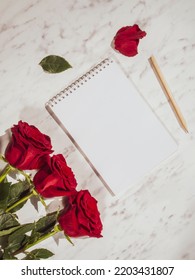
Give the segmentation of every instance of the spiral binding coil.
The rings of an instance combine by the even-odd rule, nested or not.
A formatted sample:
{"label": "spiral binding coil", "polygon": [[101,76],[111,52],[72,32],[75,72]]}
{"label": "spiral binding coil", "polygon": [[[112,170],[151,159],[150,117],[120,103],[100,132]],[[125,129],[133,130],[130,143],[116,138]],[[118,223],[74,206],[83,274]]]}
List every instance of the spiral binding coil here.
{"label": "spiral binding coil", "polygon": [[110,65],[114,61],[110,58],[107,58],[105,59],[83,75],[75,81],[70,85],[60,92],[46,103],[46,108],[47,106],[51,107],[55,106],[57,104],[65,98],[71,94],[78,88],[91,79],[105,68]]}

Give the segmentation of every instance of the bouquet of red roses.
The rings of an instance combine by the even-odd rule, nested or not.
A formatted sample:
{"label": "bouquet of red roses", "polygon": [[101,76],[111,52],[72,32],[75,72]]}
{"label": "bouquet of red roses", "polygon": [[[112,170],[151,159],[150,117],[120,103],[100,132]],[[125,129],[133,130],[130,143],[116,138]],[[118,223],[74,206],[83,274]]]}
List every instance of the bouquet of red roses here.
{"label": "bouquet of red roses", "polygon": [[[53,152],[50,137],[42,133],[34,126],[20,120],[17,125],[15,125],[11,128],[12,136],[3,156],[2,154],[0,157],[4,164],[4,167],[0,174],[0,259],[17,259],[18,253],[24,253],[23,259],[39,259],[51,257],[53,253],[46,249],[42,248],[33,250],[29,252],[29,248],[52,236],[62,230],[67,240],[72,243],[70,237],[80,237],[85,236],[101,238],[102,225],[96,199],[92,197],[88,190],[76,191],[77,183],[73,171],[67,164],[63,154],[51,155]],[[46,198],[63,197],[64,204],[64,208],[48,214],[31,223],[21,224],[18,219],[16,213],[19,209],[23,207],[27,200],[34,196],[46,207]],[[18,179],[14,183],[9,181],[9,177],[11,173],[21,174],[24,180]],[[34,171],[35,175],[28,175],[30,170]]]}

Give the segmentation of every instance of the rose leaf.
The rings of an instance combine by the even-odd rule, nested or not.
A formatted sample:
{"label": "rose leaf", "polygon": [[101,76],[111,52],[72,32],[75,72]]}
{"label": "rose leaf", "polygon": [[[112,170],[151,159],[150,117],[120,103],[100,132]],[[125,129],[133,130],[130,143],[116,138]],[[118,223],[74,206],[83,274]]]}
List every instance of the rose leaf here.
{"label": "rose leaf", "polygon": [[27,244],[28,240],[29,237],[27,235],[23,234],[19,235],[18,234],[15,238],[15,239],[10,240],[8,237],[8,246],[6,248],[7,251],[11,253],[15,253],[17,251],[21,249]]}
{"label": "rose leaf", "polygon": [[20,225],[22,226],[11,234],[9,235],[8,242],[8,246],[5,248],[12,253],[22,248],[27,244],[29,240],[29,236],[25,235],[27,234],[24,234],[32,230],[34,226],[34,223],[30,223],[28,224]]}
{"label": "rose leaf", "polygon": [[27,224],[21,225],[20,228],[13,232],[9,237],[9,242],[15,241],[13,240],[17,238],[17,237],[22,235],[32,230],[34,226],[34,223],[29,223]]}
{"label": "rose leaf", "polygon": [[7,229],[20,225],[18,221],[16,220],[15,215],[14,215],[10,213],[4,213],[0,215],[0,230],[4,230]]}
{"label": "rose leaf", "polygon": [[[23,197],[27,195],[29,192],[31,187],[30,186],[26,181],[19,181],[18,183],[12,184],[11,188],[10,189],[8,200],[8,207],[12,205]],[[23,201],[25,202],[21,203],[17,206],[12,209],[11,212],[15,212],[22,208],[23,206],[27,201]]]}
{"label": "rose leaf", "polygon": [[53,213],[52,213],[45,216],[41,218],[35,223],[35,227],[34,228],[32,234],[37,232],[46,234],[44,233],[51,232],[49,231],[53,229],[53,228],[56,223],[56,218],[57,220],[56,213],[57,212]]}
{"label": "rose leaf", "polygon": [[46,249],[42,248],[38,249],[36,249],[27,254],[25,258],[22,259],[25,260],[31,260],[46,259],[53,256],[54,254],[50,251]]}
{"label": "rose leaf", "polygon": [[51,213],[41,218],[36,222],[35,222],[33,230],[32,230],[30,238],[28,244],[33,244],[35,242],[44,235],[52,231],[56,223],[57,219],[57,213],[59,212],[53,212],[55,213]]}
{"label": "rose leaf", "polygon": [[42,59],[39,65],[41,65],[44,71],[48,73],[59,73],[64,71],[72,67],[63,57],[55,55],[49,55]]}
{"label": "rose leaf", "polygon": [[6,209],[7,207],[9,195],[10,189],[10,185],[12,184],[8,183],[1,183],[0,188],[0,212]]}
{"label": "rose leaf", "polygon": [[5,251],[4,249],[3,258],[5,260],[14,260],[18,258],[14,256],[13,256],[11,252],[10,251],[6,249]]}
{"label": "rose leaf", "polygon": [[16,227],[12,227],[8,229],[2,230],[0,232],[0,237],[8,235],[15,231],[19,228],[21,227],[19,226],[14,226]]}

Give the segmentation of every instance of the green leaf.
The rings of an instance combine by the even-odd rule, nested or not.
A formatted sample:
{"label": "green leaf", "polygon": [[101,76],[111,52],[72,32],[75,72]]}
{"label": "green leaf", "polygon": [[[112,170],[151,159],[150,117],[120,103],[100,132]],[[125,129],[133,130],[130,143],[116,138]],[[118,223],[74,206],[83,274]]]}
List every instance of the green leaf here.
{"label": "green leaf", "polygon": [[7,229],[20,225],[18,221],[16,220],[16,216],[10,213],[4,213],[0,215],[0,231],[3,230]]}
{"label": "green leaf", "polygon": [[15,260],[18,258],[14,256],[12,256],[14,255],[10,252],[11,251],[5,250],[3,255],[3,259],[6,260]]}
{"label": "green leaf", "polygon": [[31,187],[26,180],[24,181],[20,181],[17,183],[11,185],[9,197],[9,206],[16,202],[19,199],[28,193],[31,188]]}
{"label": "green leaf", "polygon": [[42,248],[38,249],[36,249],[28,253],[26,257],[24,258],[25,260],[40,259],[46,259],[52,257],[54,254],[50,251],[46,249]]}
{"label": "green leaf", "polygon": [[40,63],[38,64],[42,66],[43,70],[47,72],[48,73],[59,73],[64,71],[72,67],[64,58],[59,56],[53,55],[49,55],[42,59]]}
{"label": "green leaf", "polygon": [[35,224],[35,229],[34,227],[33,232],[37,232],[41,233],[46,234],[46,233],[51,231],[56,223],[57,217],[56,212],[52,213],[51,213],[39,219]]}
{"label": "green leaf", "polygon": [[[29,194],[31,187],[27,181],[19,181],[18,183],[14,184],[12,184],[8,182],[4,182],[0,183],[0,213],[4,212],[4,211],[16,202],[18,201],[22,198]],[[24,201],[17,206],[12,209],[11,212],[15,212],[22,208],[26,201]]]}
{"label": "green leaf", "polygon": [[15,230],[9,237],[9,242],[13,242],[17,237],[22,235],[30,231],[34,228],[35,224],[33,223],[29,223],[27,224],[21,225],[19,229]]}
{"label": "green leaf", "polygon": [[39,258],[42,259],[46,259],[53,256],[54,254],[50,251],[46,249],[42,248],[38,249],[36,249],[32,251],[31,250],[31,254],[33,254]]}
{"label": "green leaf", "polygon": [[8,246],[5,248],[12,253],[19,250],[27,244],[29,240],[29,236],[25,235],[27,234],[24,234],[32,230],[34,226],[34,223],[28,223],[30,224],[25,224],[20,226],[20,228],[15,231],[11,234],[9,235],[8,242]]}
{"label": "green leaf", "polygon": [[8,239],[8,243],[9,245],[5,248],[11,253],[15,253],[21,251],[19,250],[23,251],[22,250],[28,242],[29,238],[27,235],[23,234],[24,235],[16,236],[18,237],[11,242]]}
{"label": "green leaf", "polygon": [[35,225],[34,229],[33,229],[31,234],[29,244],[36,242],[42,235],[46,234],[51,231],[52,231],[56,223],[57,219],[58,212],[53,212],[55,213],[51,213],[39,219],[35,224]]}
{"label": "green leaf", "polygon": [[13,239],[10,241],[8,237],[8,246],[6,248],[7,251],[11,253],[14,253],[19,250],[23,248],[27,243],[29,239],[29,237],[27,235],[23,234],[19,235],[17,235],[15,239]]}
{"label": "green leaf", "polygon": [[9,195],[10,189],[11,184],[9,183],[1,183],[0,186],[0,212],[4,211],[7,207]]}
{"label": "green leaf", "polygon": [[[31,187],[27,181],[26,180],[24,181],[19,181],[18,183],[14,184],[11,185],[8,200],[8,206],[11,206],[18,201],[27,195],[28,195],[31,189]],[[21,203],[17,206],[12,209],[11,212],[15,212],[22,208],[27,201],[27,200]]]}
{"label": "green leaf", "polygon": [[27,244],[32,244],[36,242],[38,239],[39,241],[39,238],[44,234],[39,232],[34,231],[33,230],[29,239],[29,243]]}
{"label": "green leaf", "polygon": [[10,234],[19,228],[20,228],[20,226],[16,226],[9,229],[3,230],[0,231],[0,237],[5,236]]}

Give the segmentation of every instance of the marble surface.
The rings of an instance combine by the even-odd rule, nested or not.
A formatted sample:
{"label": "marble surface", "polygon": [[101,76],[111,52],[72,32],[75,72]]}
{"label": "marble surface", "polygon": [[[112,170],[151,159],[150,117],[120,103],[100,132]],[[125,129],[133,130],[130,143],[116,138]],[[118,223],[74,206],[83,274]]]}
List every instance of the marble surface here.
{"label": "marble surface", "polygon": [[[20,119],[36,126],[51,137],[55,153],[63,153],[76,175],[80,189],[88,189],[96,197],[104,226],[102,239],[87,238],[74,240],[74,248],[61,237],[45,241],[43,245],[55,253],[54,259],[195,259],[195,105],[195,82],[194,78],[195,68],[195,35],[194,31],[195,19],[195,1],[173,0],[134,0],[130,1],[120,0],[44,0],[0,0],[0,127],[1,153],[8,142],[8,129]],[[141,93],[178,143],[178,152],[146,176],[135,186],[130,187],[128,192],[121,196],[112,197],[104,187],[72,144],[68,138],[49,115],[44,106],[45,102],[93,65],[109,55],[115,55],[127,76],[134,82]],[[125,57],[115,52],[110,45],[117,30],[123,26],[135,24],[139,24],[140,28],[147,32],[147,36],[140,42],[138,55],[132,58]],[[153,53],[156,57],[175,98],[179,105],[188,125],[189,134],[185,134],[178,124],[147,60]],[[62,55],[70,62],[73,68],[59,74],[50,75],[44,72],[38,64],[42,58],[50,54]],[[32,216],[32,210],[20,212],[20,218],[25,222],[39,215],[44,214],[42,208]],[[55,202],[49,201],[50,207],[54,207]]]}

